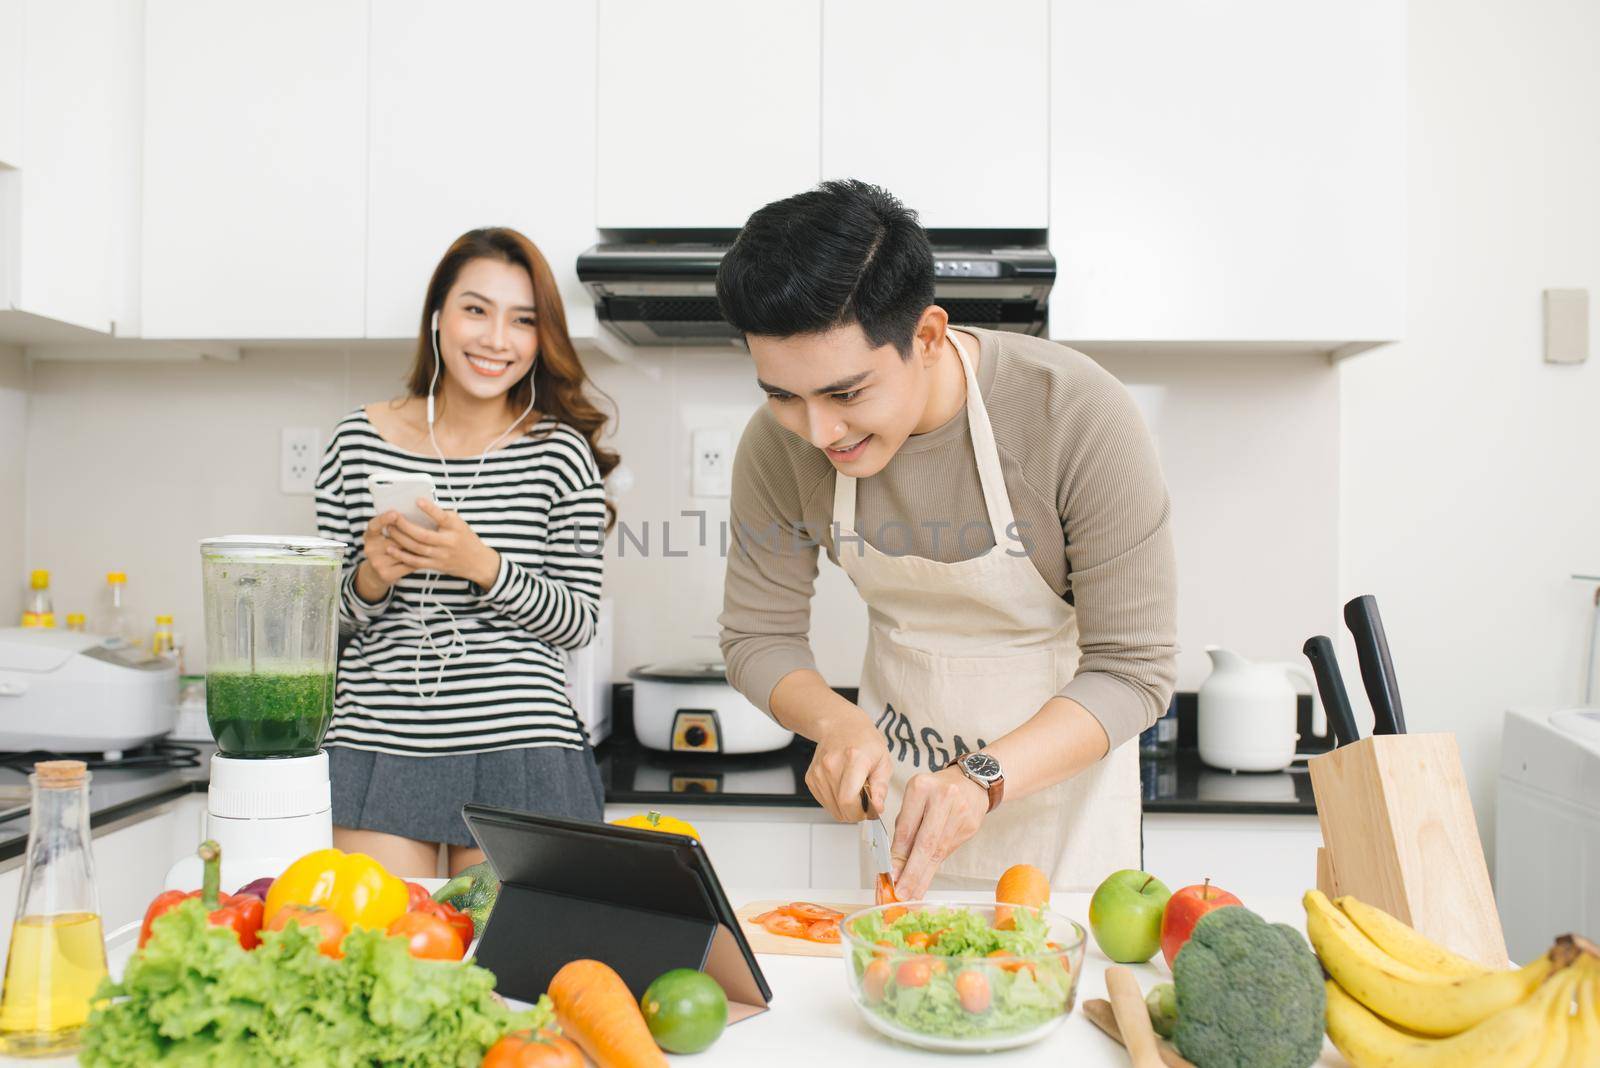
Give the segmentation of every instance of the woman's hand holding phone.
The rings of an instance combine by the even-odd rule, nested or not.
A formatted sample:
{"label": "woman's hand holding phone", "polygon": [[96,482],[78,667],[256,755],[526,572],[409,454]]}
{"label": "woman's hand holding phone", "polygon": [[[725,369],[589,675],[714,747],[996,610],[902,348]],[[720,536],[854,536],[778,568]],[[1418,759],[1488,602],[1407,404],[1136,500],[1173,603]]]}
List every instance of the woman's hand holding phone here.
{"label": "woman's hand holding phone", "polygon": [[364,560],[356,575],[356,591],[365,601],[374,602],[380,601],[392,586],[415,569],[401,562],[390,554],[391,543],[386,533],[397,523],[404,522],[397,511],[388,511],[374,517],[367,526],[363,534]]}
{"label": "woman's hand holding phone", "polygon": [[388,530],[387,552],[391,563],[403,566],[406,573],[419,570],[434,571],[468,580],[485,589],[492,587],[499,576],[500,554],[483,541],[458,513],[442,508],[432,501],[419,498],[417,505],[439,529],[430,531],[396,514]]}

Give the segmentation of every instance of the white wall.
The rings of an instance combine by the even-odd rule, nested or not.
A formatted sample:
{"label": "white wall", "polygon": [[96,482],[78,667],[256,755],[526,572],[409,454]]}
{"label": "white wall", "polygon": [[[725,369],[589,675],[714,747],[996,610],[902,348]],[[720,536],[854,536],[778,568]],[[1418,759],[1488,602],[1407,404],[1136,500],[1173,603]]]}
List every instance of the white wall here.
{"label": "white wall", "polygon": [[[1576,367],[1542,364],[1540,293],[1546,287],[1588,287],[1593,315],[1600,310],[1600,75],[1600,6],[1588,0],[1460,4],[1445,0],[1410,0],[1408,136],[1409,302],[1405,343],[1349,361],[1341,371],[1343,496],[1341,582],[1345,594],[1374,593],[1383,611],[1412,730],[1454,730],[1458,735],[1480,825],[1492,856],[1494,790],[1502,715],[1512,705],[1557,705],[1578,699],[1593,588],[1569,580],[1570,572],[1600,567],[1600,356]],[[1600,333],[1591,321],[1591,349]]]}
{"label": "white wall", "polygon": [[[310,531],[314,522],[310,498],[282,496],[277,489],[279,431],[286,425],[315,425],[325,433],[353,406],[397,393],[408,355],[398,346],[381,350],[248,350],[239,363],[200,361],[40,362],[34,365],[28,452],[27,531],[37,565],[53,568],[58,613],[94,606],[107,569],[126,569],[134,618],[146,625],[156,612],[171,611],[190,645],[194,669],[203,668],[197,540],[222,533]],[[1336,603],[1337,374],[1316,357],[1212,356],[1198,359],[1120,354],[1106,363],[1135,388],[1154,425],[1173,494],[1180,569],[1181,686],[1195,688],[1209,670],[1202,646],[1221,642],[1251,657],[1294,658],[1305,635],[1331,626]],[[761,401],[747,357],[733,350],[636,350],[626,365],[595,355],[588,362],[597,384],[615,399],[621,416],[614,439],[635,482],[618,503],[635,538],[650,538],[649,556],[613,538],[607,563],[606,590],[618,599],[616,664],[623,669],[657,659],[715,656],[723,563],[717,527],[727,516],[727,502],[689,497],[690,430],[723,425],[736,435]],[[865,633],[864,611],[843,573],[823,565],[812,637],[824,675],[838,685],[856,684]],[[697,545],[700,523],[682,511],[705,510],[709,544]]]}
{"label": "white wall", "polygon": [[21,349],[0,344],[0,577],[0,626],[14,626],[20,620],[29,566],[25,553],[24,484],[27,401],[27,373]]}

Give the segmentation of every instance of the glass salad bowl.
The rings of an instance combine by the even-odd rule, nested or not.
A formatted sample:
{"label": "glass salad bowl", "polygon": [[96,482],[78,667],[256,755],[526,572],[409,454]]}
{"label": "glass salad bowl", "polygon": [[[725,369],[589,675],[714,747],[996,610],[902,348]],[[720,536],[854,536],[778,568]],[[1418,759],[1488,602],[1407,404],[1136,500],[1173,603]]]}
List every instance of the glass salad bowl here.
{"label": "glass salad bowl", "polygon": [[871,907],[848,915],[840,924],[846,979],[852,998],[868,1024],[889,1037],[924,1048],[950,1052],[978,1052],[1013,1048],[1036,1042],[1052,1032],[1072,1012],[1084,955],[1086,934],[1082,925],[1048,910],[984,902],[919,901]]}

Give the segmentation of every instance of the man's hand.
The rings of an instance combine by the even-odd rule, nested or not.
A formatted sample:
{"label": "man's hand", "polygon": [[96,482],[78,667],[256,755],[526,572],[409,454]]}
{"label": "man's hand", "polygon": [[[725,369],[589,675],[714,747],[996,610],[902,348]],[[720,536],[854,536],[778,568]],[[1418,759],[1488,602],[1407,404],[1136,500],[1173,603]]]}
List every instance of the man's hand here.
{"label": "man's hand", "polygon": [[891,857],[906,859],[895,874],[895,893],[902,900],[918,900],[924,897],[941,863],[980,829],[989,807],[988,792],[965,776],[959,767],[953,765],[935,773],[924,773],[913,776],[908,782],[893,837]]}
{"label": "man's hand", "polygon": [[[821,806],[839,822],[858,822],[881,811],[886,801],[891,769],[886,740],[863,711],[851,704],[851,712],[826,720],[812,761],[806,775],[806,783]],[[872,813],[862,811],[861,798],[864,785],[872,802]]]}

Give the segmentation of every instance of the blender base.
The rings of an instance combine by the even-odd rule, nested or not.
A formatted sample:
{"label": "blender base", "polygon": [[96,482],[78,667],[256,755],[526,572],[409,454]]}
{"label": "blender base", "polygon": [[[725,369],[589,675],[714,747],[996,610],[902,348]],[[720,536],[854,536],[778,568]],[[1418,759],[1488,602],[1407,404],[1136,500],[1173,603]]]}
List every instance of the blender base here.
{"label": "blender base", "polygon": [[[332,846],[331,793],[326,752],[321,751],[310,757],[249,759],[212,756],[206,834],[221,846],[222,890],[228,894],[259,878],[279,876],[290,863],[309,852]],[[202,866],[197,856],[182,857],[169,871],[165,884],[166,889],[194,890],[201,886]]]}

